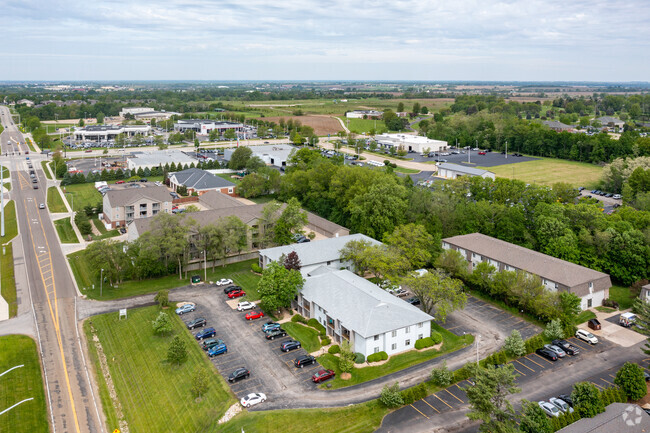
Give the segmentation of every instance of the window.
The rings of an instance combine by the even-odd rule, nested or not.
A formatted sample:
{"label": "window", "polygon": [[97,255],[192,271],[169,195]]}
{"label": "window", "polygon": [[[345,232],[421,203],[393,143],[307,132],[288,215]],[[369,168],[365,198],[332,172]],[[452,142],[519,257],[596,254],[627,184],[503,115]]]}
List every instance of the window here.
{"label": "window", "polygon": [[374,353],[378,353],[379,351],[379,347],[375,347],[374,349]]}
{"label": "window", "polygon": [[423,334],[419,334],[418,337],[418,339],[422,339],[423,338]]}
{"label": "window", "polygon": [[374,341],[378,341],[379,339],[379,335],[375,335],[374,337]]}
{"label": "window", "polygon": [[233,193],[233,188],[228,188],[228,193],[231,194]]}
{"label": "window", "polygon": [[397,348],[396,342],[395,344],[394,342],[391,346],[391,350],[395,351]]}
{"label": "window", "polygon": [[418,323],[418,328],[422,328],[423,327],[423,323],[421,322],[422,323]]}
{"label": "window", "polygon": [[392,336],[393,338],[397,336],[397,331],[392,331]]}
{"label": "window", "polygon": [[405,346],[410,346],[410,339],[406,339],[408,340],[405,340]]}
{"label": "window", "polygon": [[592,307],[592,299],[588,299],[587,302],[587,307],[590,308]]}
{"label": "window", "polygon": [[410,333],[410,326],[409,326],[405,328],[405,333],[408,333],[406,334]]}

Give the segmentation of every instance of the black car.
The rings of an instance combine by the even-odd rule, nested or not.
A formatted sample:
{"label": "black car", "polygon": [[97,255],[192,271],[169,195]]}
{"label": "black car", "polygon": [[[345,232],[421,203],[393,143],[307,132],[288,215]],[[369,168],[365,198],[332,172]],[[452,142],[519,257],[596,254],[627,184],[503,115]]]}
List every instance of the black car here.
{"label": "black car", "polygon": [[569,406],[573,407],[573,401],[570,395],[564,394],[560,394],[562,395],[559,395],[556,397],[566,402]]}
{"label": "black car", "polygon": [[407,302],[412,305],[420,305],[421,301],[416,297],[413,297],[406,299],[406,303]]}
{"label": "black car", "polygon": [[294,340],[290,340],[281,344],[281,349],[283,352],[287,352],[293,350],[301,348],[301,343],[298,341]]}
{"label": "black car", "polygon": [[276,328],[266,331],[266,339],[270,340],[274,340],[275,338],[279,338],[284,337],[288,334],[281,328]]}
{"label": "black car", "polygon": [[579,348],[571,344],[565,340],[552,340],[552,345],[558,346],[568,354],[572,356],[578,355],[580,352]]}
{"label": "black car", "polygon": [[294,361],[294,366],[297,368],[302,368],[306,365],[311,365],[315,363],[316,361],[315,357],[314,357],[310,355],[306,355],[298,357]]}
{"label": "black car", "polygon": [[205,318],[201,317],[195,319],[188,323],[187,324],[187,328],[191,330],[196,328],[199,327],[204,327],[207,323]]}
{"label": "black car", "polygon": [[537,349],[535,353],[540,356],[549,360],[553,361],[557,361],[557,355],[553,352],[549,350],[544,348],[539,348],[541,349]]}
{"label": "black car", "polygon": [[224,289],[224,294],[226,294],[230,293],[234,291],[243,290],[240,286],[235,285],[231,285],[225,288]]}
{"label": "black car", "polygon": [[230,382],[234,382],[241,379],[248,378],[250,375],[250,371],[245,368],[241,367],[235,370],[229,375],[228,380]]}

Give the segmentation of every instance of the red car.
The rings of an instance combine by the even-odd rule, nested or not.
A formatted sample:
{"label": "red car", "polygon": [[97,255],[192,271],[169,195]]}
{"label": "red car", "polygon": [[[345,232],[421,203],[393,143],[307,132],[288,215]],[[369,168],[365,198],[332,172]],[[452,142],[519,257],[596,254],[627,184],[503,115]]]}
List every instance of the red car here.
{"label": "red car", "polygon": [[482,151],[478,152],[478,155],[486,155],[486,152],[485,151]]}
{"label": "red car", "polygon": [[248,313],[247,313],[245,317],[248,320],[252,320],[264,317],[264,313],[261,311],[252,311]]}
{"label": "red car", "polygon": [[321,382],[329,379],[335,377],[335,372],[331,370],[321,370],[312,376],[312,381],[315,383],[319,383]]}
{"label": "red car", "polygon": [[246,295],[246,293],[244,291],[240,290],[235,290],[237,291],[230,292],[227,296],[232,299],[232,298],[236,298],[241,297]]}
{"label": "red car", "polygon": [[116,184],[123,184],[126,182],[123,180],[120,180],[116,181]]}

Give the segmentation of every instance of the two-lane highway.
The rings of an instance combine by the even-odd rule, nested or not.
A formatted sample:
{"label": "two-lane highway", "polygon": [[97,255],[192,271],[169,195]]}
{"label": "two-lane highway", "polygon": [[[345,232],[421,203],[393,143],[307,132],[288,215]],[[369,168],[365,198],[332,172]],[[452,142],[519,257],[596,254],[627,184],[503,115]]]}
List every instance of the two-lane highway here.
{"label": "two-lane highway", "polygon": [[[77,295],[54,228],[47,209],[39,209],[39,205],[46,202],[47,180],[40,166],[41,155],[25,154],[28,149],[20,132],[13,123],[7,107],[0,106],[0,119],[5,129],[1,137],[2,161],[11,170],[12,188],[11,195],[15,202],[20,234],[23,246],[30,294],[37,330],[45,376],[46,391],[53,433],[80,433],[105,431],[98,400],[86,363],[86,356],[80,340],[75,308]],[[29,174],[28,165],[30,160],[38,181],[34,183]]]}

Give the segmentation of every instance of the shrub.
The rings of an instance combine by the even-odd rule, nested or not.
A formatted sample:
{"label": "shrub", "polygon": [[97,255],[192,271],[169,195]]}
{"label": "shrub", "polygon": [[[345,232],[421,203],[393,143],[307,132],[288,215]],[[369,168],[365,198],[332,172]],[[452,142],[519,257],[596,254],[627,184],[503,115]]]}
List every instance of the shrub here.
{"label": "shrub", "polygon": [[328,353],[332,354],[336,354],[340,353],[340,346],[338,345],[333,345],[329,347],[328,352]]}
{"label": "shrub", "polygon": [[387,360],[388,356],[386,352],[382,351],[382,352],[373,353],[367,357],[367,361],[370,362],[377,362],[383,360]]}
{"label": "shrub", "polygon": [[413,394],[415,401],[423,399],[428,395],[427,388],[425,383],[420,383],[420,384],[412,388],[413,390]]}
{"label": "shrub", "polygon": [[517,330],[513,330],[509,337],[506,338],[504,346],[506,352],[510,355],[514,357],[518,357],[523,356],[527,352],[525,343],[524,342],[519,331]]}
{"label": "shrub", "polygon": [[620,387],[620,388],[630,400],[638,400],[644,397],[647,391],[644,375],[644,370],[638,365],[634,363],[626,362],[617,373],[614,383]]}
{"label": "shrub", "polygon": [[154,299],[158,303],[161,308],[163,307],[167,307],[169,305],[169,301],[168,297],[169,293],[169,290],[162,290],[158,291]]}
{"label": "shrub", "polygon": [[321,337],[323,337],[326,335],[326,331],[324,326],[318,322],[318,320],[314,318],[310,318],[307,322],[308,325],[318,330]]}
{"label": "shrub", "polygon": [[434,345],[434,340],[430,337],[420,339],[416,340],[415,344],[415,348],[419,350],[420,349],[431,347]]}
{"label": "shrub", "polygon": [[388,358],[388,354],[384,351],[379,352],[377,353],[379,354],[381,358],[379,359],[383,360],[387,360]]}
{"label": "shrub", "polygon": [[551,340],[558,339],[564,339],[564,333],[561,321],[558,319],[552,319],[547,325],[544,331],[544,335],[547,339]]}
{"label": "shrub", "polygon": [[387,407],[392,408],[400,406],[404,403],[402,396],[399,390],[399,386],[396,381],[392,386],[385,385],[382,390],[379,400],[383,404]]}
{"label": "shrub", "polygon": [[446,361],[445,360],[440,368],[435,368],[431,371],[431,375],[430,375],[432,382],[436,385],[441,387],[445,387],[449,386],[452,382],[453,376],[447,367]]}
{"label": "shrub", "polygon": [[615,301],[608,298],[609,299],[604,299],[602,303],[603,306],[612,308],[619,309],[619,305],[618,302]]}
{"label": "shrub", "polygon": [[321,338],[321,344],[322,346],[326,346],[330,344],[331,343],[331,339],[328,337],[323,337],[325,338]]}
{"label": "shrub", "polygon": [[361,353],[355,353],[355,364],[361,364],[365,362],[365,356]]}
{"label": "shrub", "polygon": [[404,405],[408,405],[413,403],[415,400],[415,398],[413,394],[413,388],[409,388],[400,392],[403,402]]}
{"label": "shrub", "polygon": [[256,273],[262,273],[263,270],[262,269],[257,263],[253,263],[252,265],[251,263],[251,270]]}
{"label": "shrub", "polygon": [[343,341],[340,347],[339,368],[342,372],[350,372],[354,367],[355,355],[352,351],[350,345],[347,341]]}
{"label": "shrub", "polygon": [[306,319],[302,316],[298,314],[295,314],[291,319],[292,322],[297,322],[305,324],[307,324],[307,319]]}
{"label": "shrub", "polygon": [[432,331],[431,333],[431,337],[430,337],[434,343],[434,344],[438,344],[442,342],[443,339],[441,334],[440,333],[436,331]]}

